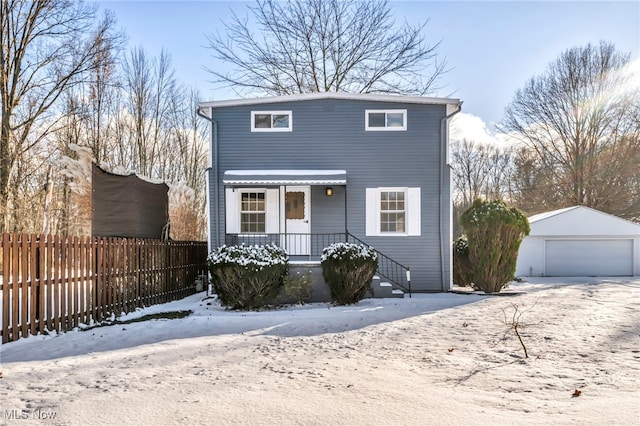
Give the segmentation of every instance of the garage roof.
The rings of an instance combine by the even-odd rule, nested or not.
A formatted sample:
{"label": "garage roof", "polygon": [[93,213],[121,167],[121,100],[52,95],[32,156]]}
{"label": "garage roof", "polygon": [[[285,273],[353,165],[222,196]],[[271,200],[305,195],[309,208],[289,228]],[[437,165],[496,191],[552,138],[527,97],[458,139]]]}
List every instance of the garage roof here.
{"label": "garage roof", "polygon": [[635,238],[640,238],[640,224],[635,223],[607,213],[584,206],[574,206],[530,216],[529,220],[531,227],[531,236],[629,236]]}

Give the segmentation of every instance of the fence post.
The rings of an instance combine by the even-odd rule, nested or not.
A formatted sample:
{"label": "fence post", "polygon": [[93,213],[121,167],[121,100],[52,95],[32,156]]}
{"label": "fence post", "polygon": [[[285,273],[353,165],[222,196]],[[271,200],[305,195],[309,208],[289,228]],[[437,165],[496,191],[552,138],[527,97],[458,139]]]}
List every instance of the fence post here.
{"label": "fence post", "polygon": [[12,300],[12,327],[11,340],[17,340],[19,337],[19,301],[20,303],[19,294],[19,290],[18,286],[20,269],[19,268],[20,265],[19,260],[20,256],[19,245],[19,234],[13,234],[11,247],[12,255],[12,269],[13,273],[11,274]]}
{"label": "fence post", "polygon": [[8,233],[3,233],[2,238],[2,293],[3,291],[2,298],[2,343],[5,343],[9,341],[10,309],[10,296],[9,283],[10,277],[9,275],[11,258],[10,257],[10,241]]}
{"label": "fence post", "polygon": [[53,264],[52,243],[53,239],[52,235],[48,234],[43,236],[44,244],[41,244],[45,258],[44,278],[43,278],[45,286],[46,300],[45,313],[46,311],[46,324],[47,330],[53,330],[53,324],[52,322],[54,313],[53,298],[53,289],[54,287],[52,279]]}
{"label": "fence post", "polygon": [[38,267],[37,238],[35,234],[31,234],[29,238],[29,245],[28,249],[29,253],[29,283],[31,288],[29,293],[30,303],[30,312],[29,316],[30,328],[30,335],[37,335],[37,328],[39,317],[40,283],[38,277]]}
{"label": "fence post", "polygon": [[45,242],[46,234],[44,235],[40,235],[38,240],[37,255],[37,275],[39,295],[38,296],[38,317],[39,325],[38,330],[40,333],[44,333],[47,326],[46,315],[46,309],[45,300],[46,288],[45,259],[42,257],[46,255],[45,248]]}

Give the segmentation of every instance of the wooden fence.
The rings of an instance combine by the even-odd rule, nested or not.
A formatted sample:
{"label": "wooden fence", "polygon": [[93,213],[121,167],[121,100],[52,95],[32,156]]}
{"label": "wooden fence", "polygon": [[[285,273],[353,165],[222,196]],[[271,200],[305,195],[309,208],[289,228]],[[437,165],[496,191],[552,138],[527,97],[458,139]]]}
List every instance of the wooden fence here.
{"label": "wooden fence", "polygon": [[4,233],[2,237],[0,249],[0,313],[3,344],[33,334],[66,331],[83,324],[88,324],[133,311],[137,308],[179,299],[195,293],[195,279],[206,271],[207,244],[203,242],[183,242],[142,239],[87,237],[67,237],[56,235],[33,235]]}

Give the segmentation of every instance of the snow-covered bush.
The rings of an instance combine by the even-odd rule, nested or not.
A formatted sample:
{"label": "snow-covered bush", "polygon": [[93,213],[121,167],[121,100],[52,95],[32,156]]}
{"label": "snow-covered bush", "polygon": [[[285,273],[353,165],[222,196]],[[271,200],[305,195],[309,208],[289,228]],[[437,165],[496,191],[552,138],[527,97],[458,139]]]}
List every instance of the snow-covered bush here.
{"label": "snow-covered bush", "polygon": [[378,256],[374,248],[350,243],[335,243],[323,249],[321,261],[324,279],[330,288],[333,301],[340,305],[357,303],[365,296],[378,265]]}
{"label": "snow-covered bush", "polygon": [[210,253],[208,257],[208,263],[212,278],[212,284],[222,304],[233,309],[254,309],[265,305],[277,296],[283,283],[283,279],[287,269],[288,256],[285,250],[274,245],[257,246],[229,246],[223,245]]}
{"label": "snow-covered bush", "polygon": [[487,293],[498,292],[514,277],[519,248],[522,240],[530,231],[530,226],[527,218],[517,208],[509,208],[503,200],[488,201],[476,200],[469,209],[464,212],[461,217],[461,223],[467,236],[472,287],[477,290],[481,290]]}

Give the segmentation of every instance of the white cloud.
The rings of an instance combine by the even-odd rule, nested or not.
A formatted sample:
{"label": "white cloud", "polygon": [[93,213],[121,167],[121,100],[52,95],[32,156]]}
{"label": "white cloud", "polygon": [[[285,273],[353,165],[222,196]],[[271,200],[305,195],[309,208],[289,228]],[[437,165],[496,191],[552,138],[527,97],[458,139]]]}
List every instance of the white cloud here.
{"label": "white cloud", "polygon": [[479,117],[469,113],[462,112],[453,117],[450,123],[450,141],[461,141],[464,139],[470,140],[482,144],[496,144],[497,140],[495,136],[487,127],[486,123]]}
{"label": "white cloud", "polygon": [[481,144],[490,145],[495,145],[504,147],[518,143],[516,139],[507,134],[495,132],[489,129],[483,119],[473,114],[461,112],[452,118],[450,125],[450,142],[461,141],[465,139]]}

